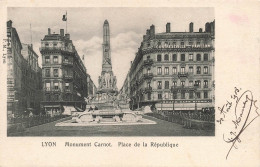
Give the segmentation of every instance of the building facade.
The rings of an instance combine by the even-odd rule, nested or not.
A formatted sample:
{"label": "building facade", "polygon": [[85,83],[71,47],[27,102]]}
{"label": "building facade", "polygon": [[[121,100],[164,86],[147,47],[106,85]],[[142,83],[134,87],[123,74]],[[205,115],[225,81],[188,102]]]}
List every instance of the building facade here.
{"label": "building facade", "polygon": [[196,110],[201,110],[205,108],[212,109],[214,106],[214,55],[215,25],[215,21],[205,24],[205,32],[200,28],[198,32],[193,32],[193,23],[190,23],[189,28],[189,32],[171,32],[170,23],[166,23],[166,32],[160,33],[155,33],[155,27],[153,24],[146,32],[144,36],[135,58],[131,65],[130,69],[122,89],[121,90],[128,94],[131,99],[130,104],[130,108],[134,109],[148,105],[164,111],[181,110],[179,111],[187,110],[191,111]]}
{"label": "building facade", "polygon": [[88,96],[88,75],[85,67],[73,44],[72,40],[70,38],[70,34],[64,34],[64,29],[60,29],[60,34],[51,33],[51,29],[49,27],[48,34],[41,41],[41,46],[40,51],[42,55],[42,75],[43,81],[44,97],[42,103],[43,108],[47,112],[56,113],[56,112],[60,113],[67,110],[74,111],[84,111],[86,107],[86,100]]}
{"label": "building facade", "polygon": [[19,36],[16,30],[12,25],[12,21],[11,20],[7,22],[7,37],[8,39],[7,54],[7,110],[8,116],[18,116],[25,115],[32,111],[32,112],[36,114],[40,112],[40,108],[41,94],[42,91],[41,86],[41,69],[38,65],[38,55],[34,51],[32,45],[22,44],[19,38]]}

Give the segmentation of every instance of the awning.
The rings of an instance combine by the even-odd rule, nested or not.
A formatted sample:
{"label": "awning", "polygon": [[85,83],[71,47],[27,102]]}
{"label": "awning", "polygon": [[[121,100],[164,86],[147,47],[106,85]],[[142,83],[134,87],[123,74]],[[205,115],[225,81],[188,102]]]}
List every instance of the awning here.
{"label": "awning", "polygon": [[45,108],[60,108],[60,105],[47,105],[45,106],[43,107]]}

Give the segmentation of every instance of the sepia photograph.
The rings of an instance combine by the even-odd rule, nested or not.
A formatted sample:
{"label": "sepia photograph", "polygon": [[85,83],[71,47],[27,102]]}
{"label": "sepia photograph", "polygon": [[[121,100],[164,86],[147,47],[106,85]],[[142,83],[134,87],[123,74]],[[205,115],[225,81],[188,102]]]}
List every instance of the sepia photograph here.
{"label": "sepia photograph", "polygon": [[259,110],[260,84],[260,7],[258,0],[242,1],[231,0],[227,1],[147,0],[142,1],[132,0],[114,0],[110,1],[94,0],[65,0],[61,1],[41,0],[0,0],[0,38],[2,42],[0,70],[0,112],[0,166],[7,167],[108,167],[172,167],[259,167],[260,161],[260,114]]}
{"label": "sepia photograph", "polygon": [[214,8],[74,8],[49,8],[7,7],[7,42],[7,136],[159,136],[215,136],[215,23]]}

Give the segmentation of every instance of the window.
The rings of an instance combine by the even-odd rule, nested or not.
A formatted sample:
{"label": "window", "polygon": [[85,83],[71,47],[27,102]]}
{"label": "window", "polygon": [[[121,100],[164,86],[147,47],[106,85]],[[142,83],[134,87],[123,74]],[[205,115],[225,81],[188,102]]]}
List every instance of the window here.
{"label": "window", "polygon": [[165,81],[165,89],[169,89],[169,81]]}
{"label": "window", "polygon": [[204,70],[204,74],[208,74],[208,67],[206,65],[203,70]]}
{"label": "window", "polygon": [[53,46],[56,47],[57,45],[57,43],[54,43]]}
{"label": "window", "polygon": [[151,88],[150,82],[148,82],[147,85],[148,88]]}
{"label": "window", "polygon": [[169,61],[169,55],[167,54],[165,55],[164,56],[164,61]]}
{"label": "window", "polygon": [[169,75],[169,67],[165,67],[164,69],[164,73],[165,75]]}
{"label": "window", "polygon": [[181,54],[181,61],[185,61],[185,54]]}
{"label": "window", "polygon": [[181,42],[181,46],[184,46],[184,42]]}
{"label": "window", "polygon": [[193,99],[193,91],[189,91],[189,99]]}
{"label": "window", "polygon": [[53,62],[56,63],[58,63],[58,56],[54,56],[53,58]]}
{"label": "window", "polygon": [[46,82],[45,85],[47,91],[51,90],[50,89],[50,83],[48,82]]}
{"label": "window", "polygon": [[177,85],[177,81],[173,81],[173,86],[176,87]]}
{"label": "window", "polygon": [[160,63],[161,59],[161,55],[157,55],[157,61],[159,61]]}
{"label": "window", "polygon": [[204,61],[208,61],[208,54],[204,54]]}
{"label": "window", "polygon": [[150,56],[147,56],[147,60],[151,59],[150,58]]}
{"label": "window", "polygon": [[189,54],[189,61],[193,61],[193,54]]}
{"label": "window", "polygon": [[201,86],[201,82],[202,81],[198,80],[196,82],[195,80],[195,84],[199,89]]}
{"label": "window", "polygon": [[68,62],[68,56],[65,56],[64,59],[65,62]]}
{"label": "window", "polygon": [[162,74],[162,69],[163,68],[159,67],[157,69],[157,74],[160,75]]}
{"label": "window", "polygon": [[193,67],[191,65],[189,68],[189,73],[192,74],[193,74]]}
{"label": "window", "polygon": [[173,74],[177,74],[177,67],[173,67]]}
{"label": "window", "polygon": [[185,91],[182,90],[181,93],[181,99],[185,99]]}
{"label": "window", "polygon": [[204,88],[208,88],[208,80],[204,80]]}
{"label": "window", "polygon": [[200,92],[196,92],[196,98],[200,99]]}
{"label": "window", "polygon": [[199,65],[197,68],[197,74],[201,74],[201,67]]}
{"label": "window", "polygon": [[147,70],[147,74],[150,74],[151,73],[151,69],[149,67]]}
{"label": "window", "polygon": [[177,99],[177,92],[174,92],[173,95],[173,99]]}
{"label": "window", "polygon": [[204,91],[204,99],[207,99],[208,97],[208,92],[206,91]]}
{"label": "window", "polygon": [[54,89],[57,90],[59,89],[59,85],[58,82],[55,82],[54,85]]}
{"label": "window", "polygon": [[185,72],[185,67],[181,67],[181,74],[184,74]]}
{"label": "window", "polygon": [[176,45],[176,42],[173,42],[173,45]]}
{"label": "window", "polygon": [[45,95],[46,101],[51,101],[51,95],[50,94],[47,94]]}
{"label": "window", "polygon": [[162,99],[162,94],[160,93],[158,93],[158,99]]}
{"label": "window", "polygon": [[189,86],[193,86],[193,81],[189,81]]}
{"label": "window", "polygon": [[199,54],[197,54],[196,60],[199,61],[201,61],[201,55]]}
{"label": "window", "polygon": [[50,45],[47,43],[45,43],[45,47],[48,47]]}
{"label": "window", "polygon": [[149,92],[147,96],[148,96],[148,100],[151,100],[151,93]]}
{"label": "window", "polygon": [[54,100],[57,101],[59,100],[59,95],[57,94],[54,95]]}
{"label": "window", "polygon": [[162,45],[161,44],[160,40],[158,43],[158,46]]}
{"label": "window", "polygon": [[68,90],[69,90],[69,83],[65,83],[65,89]]}
{"label": "window", "polygon": [[193,42],[189,42],[189,45],[193,45]]}
{"label": "window", "polygon": [[50,77],[50,69],[45,69],[45,75],[46,77]]}
{"label": "window", "polygon": [[181,81],[181,86],[184,87],[185,85],[185,81]]}
{"label": "window", "polygon": [[157,89],[162,89],[162,81],[158,81],[157,84]]}
{"label": "window", "polygon": [[177,56],[178,55],[174,54],[172,56],[172,61],[177,61]]}
{"label": "window", "polygon": [[200,45],[200,42],[197,42],[196,45]]}
{"label": "window", "polygon": [[45,56],[45,63],[50,63],[50,56]]}
{"label": "window", "polygon": [[53,73],[54,75],[54,77],[58,77],[58,69],[54,69]]}

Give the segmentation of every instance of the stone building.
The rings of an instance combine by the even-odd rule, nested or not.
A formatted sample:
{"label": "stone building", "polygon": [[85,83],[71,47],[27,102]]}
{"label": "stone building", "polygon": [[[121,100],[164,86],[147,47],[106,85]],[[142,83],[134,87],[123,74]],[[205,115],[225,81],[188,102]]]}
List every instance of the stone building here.
{"label": "stone building", "polygon": [[8,40],[7,53],[7,110],[8,116],[12,115],[17,116],[28,114],[28,112],[32,111],[36,114],[40,112],[41,91],[41,69],[38,65],[38,55],[34,51],[32,45],[22,44],[19,38],[19,36],[16,30],[12,25],[12,21],[11,20],[7,22],[7,36]]}
{"label": "stone building", "polygon": [[159,110],[167,111],[178,110],[180,111],[187,110],[191,111],[214,107],[214,55],[215,25],[215,21],[205,24],[205,31],[203,31],[201,27],[198,32],[194,32],[193,27],[193,23],[190,23],[189,28],[189,32],[171,32],[170,22],[166,24],[166,32],[160,33],[155,33],[155,27],[153,24],[146,32],[134,60],[131,64],[131,66],[122,89],[121,90],[128,94],[131,99],[130,104],[130,108],[135,109],[147,105],[155,107]]}
{"label": "stone building", "polygon": [[70,113],[73,111],[84,111],[86,107],[86,100],[88,96],[88,82],[87,84],[88,76],[87,71],[81,59],[76,50],[75,46],[70,38],[70,34],[64,34],[64,29],[60,29],[60,34],[51,33],[51,29],[49,27],[48,33],[41,41],[41,46],[40,51],[42,55],[42,73],[44,94],[44,98],[42,102],[43,107],[46,112],[53,114],[57,113],[66,112]]}
{"label": "stone building", "polygon": [[38,114],[40,111],[40,103],[42,99],[42,71],[38,63],[38,56],[33,49],[33,45],[29,44],[23,44],[22,42],[22,47],[23,47],[21,52],[24,59],[23,61],[24,63],[22,73],[23,89],[22,89],[24,101],[25,101],[27,109],[33,111],[33,113]]}

